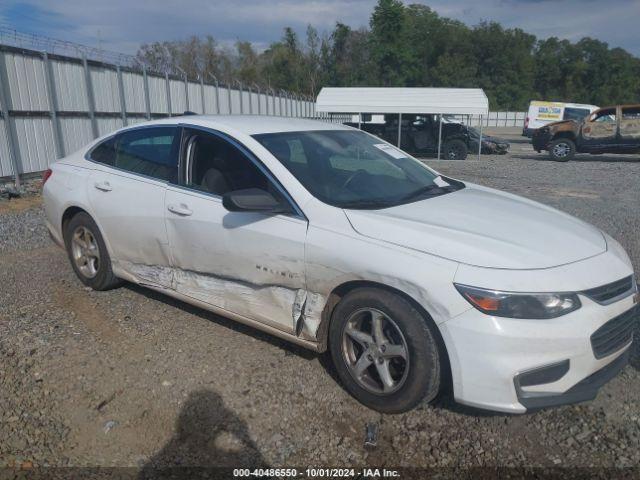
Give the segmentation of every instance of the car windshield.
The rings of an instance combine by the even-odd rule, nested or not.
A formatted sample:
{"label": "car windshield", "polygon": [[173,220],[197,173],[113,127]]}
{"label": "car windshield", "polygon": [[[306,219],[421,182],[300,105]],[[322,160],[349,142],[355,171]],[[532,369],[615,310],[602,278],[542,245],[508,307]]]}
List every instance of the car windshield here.
{"label": "car windshield", "polygon": [[574,108],[570,107],[566,107],[563,118],[565,120],[571,120],[580,121],[589,115],[590,112],[589,109]]}
{"label": "car windshield", "polygon": [[323,202],[340,208],[369,209],[385,208],[444,194],[465,187],[461,182],[443,178],[409,155],[375,137],[363,132],[350,130],[322,130],[263,134],[253,135],[255,139],[274,155],[304,186],[310,193]]}

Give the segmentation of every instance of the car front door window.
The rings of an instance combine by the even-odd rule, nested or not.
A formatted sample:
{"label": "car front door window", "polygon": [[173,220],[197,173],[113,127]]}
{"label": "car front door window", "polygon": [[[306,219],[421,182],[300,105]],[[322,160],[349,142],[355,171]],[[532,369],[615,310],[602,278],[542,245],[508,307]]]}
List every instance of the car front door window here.
{"label": "car front door window", "polygon": [[582,125],[582,134],[583,138],[587,144],[601,144],[606,141],[610,141],[615,138],[617,131],[617,126],[616,109],[614,108],[600,110],[594,113],[588,122]]}

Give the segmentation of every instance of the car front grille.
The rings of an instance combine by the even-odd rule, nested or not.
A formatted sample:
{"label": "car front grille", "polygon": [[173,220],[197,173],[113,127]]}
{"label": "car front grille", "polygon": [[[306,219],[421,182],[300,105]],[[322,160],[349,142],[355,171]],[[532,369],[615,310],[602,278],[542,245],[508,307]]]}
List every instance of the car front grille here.
{"label": "car front grille", "polygon": [[581,292],[591,299],[601,304],[606,304],[610,303],[625,293],[630,293],[635,290],[634,279],[633,275],[620,280],[598,287]]}
{"label": "car front grille", "polygon": [[639,311],[637,306],[614,318],[606,323],[593,333],[590,338],[594,356],[598,359],[605,357],[617,351],[626,345],[630,343],[633,337],[633,332]]}

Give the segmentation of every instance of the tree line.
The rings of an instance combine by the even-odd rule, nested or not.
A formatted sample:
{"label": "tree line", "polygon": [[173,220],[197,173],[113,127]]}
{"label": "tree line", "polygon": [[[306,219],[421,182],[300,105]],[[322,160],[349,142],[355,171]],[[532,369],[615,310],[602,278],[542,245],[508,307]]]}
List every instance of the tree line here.
{"label": "tree line", "polygon": [[640,59],[621,48],[610,48],[605,42],[586,37],[574,43],[554,37],[542,40],[518,28],[506,28],[495,22],[483,22],[471,28],[462,22],[440,16],[426,5],[404,5],[400,0],[379,0],[370,17],[369,28],[356,29],[338,22],[332,32],[321,33],[309,24],[303,39],[290,27],[285,28],[281,39],[272,43],[262,52],[248,41],[237,41],[233,47],[222,45],[211,36],[190,38],[186,40],[157,42],[142,45],[136,56],[136,62],[154,70],[210,79],[214,76],[225,84],[238,80],[248,86],[290,91],[315,96],[323,86],[481,87],[487,93],[492,110],[524,110],[532,99],[563,101],[604,105],[624,103],[640,103]]}

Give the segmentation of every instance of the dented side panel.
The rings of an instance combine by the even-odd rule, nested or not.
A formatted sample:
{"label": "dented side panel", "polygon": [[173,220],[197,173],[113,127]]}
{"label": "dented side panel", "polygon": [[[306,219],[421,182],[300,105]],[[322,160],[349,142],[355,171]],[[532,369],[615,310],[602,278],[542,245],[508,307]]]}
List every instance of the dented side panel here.
{"label": "dented side panel", "polygon": [[[453,280],[457,267],[456,262],[387,244],[336,230],[311,225],[307,238],[307,289],[318,293],[317,301],[308,308],[306,313],[311,322],[319,322],[326,299],[333,290],[340,285],[353,281],[362,281],[373,282],[394,288],[411,297],[429,313],[437,324],[441,323],[469,309],[468,303],[459,295],[452,295]],[[340,248],[333,247],[340,244]]]}
{"label": "dented side panel", "polygon": [[304,307],[307,300],[304,257],[307,223],[305,219],[243,212],[227,212],[219,198],[175,187],[169,187],[166,196],[166,205],[180,205],[192,211],[190,216],[180,216],[167,211],[166,225],[171,251],[173,271],[173,287],[180,293],[248,318],[270,325],[290,333],[295,333],[304,314]]}

